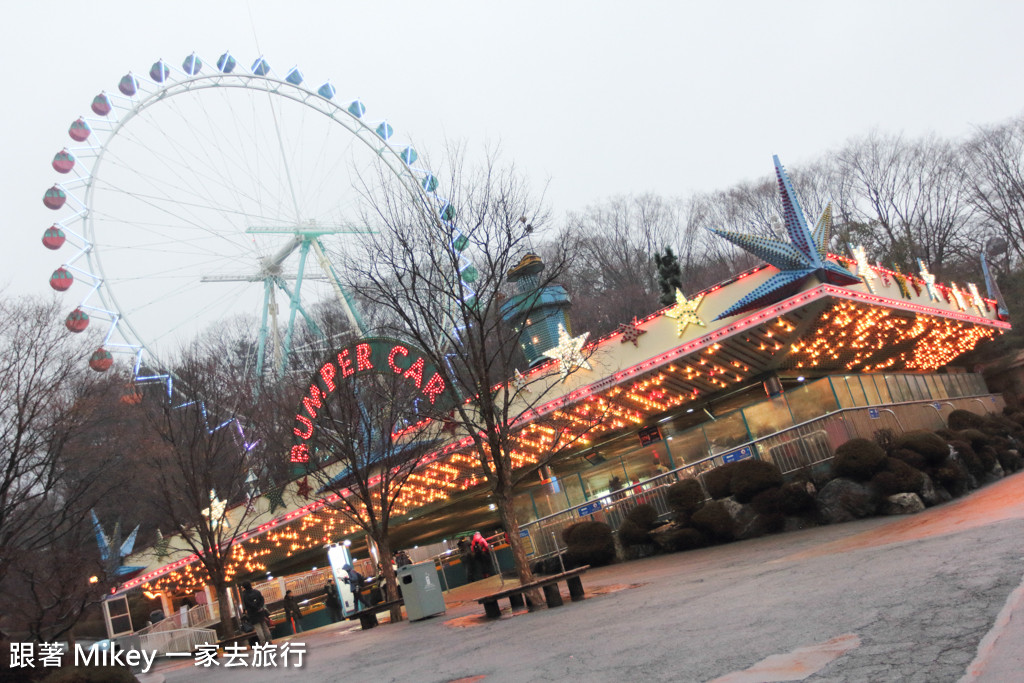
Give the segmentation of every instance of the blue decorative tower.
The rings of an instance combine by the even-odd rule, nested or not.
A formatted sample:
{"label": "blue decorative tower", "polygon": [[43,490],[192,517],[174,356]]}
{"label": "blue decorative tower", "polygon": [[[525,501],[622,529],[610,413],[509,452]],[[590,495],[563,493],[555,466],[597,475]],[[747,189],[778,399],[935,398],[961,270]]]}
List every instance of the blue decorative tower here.
{"label": "blue decorative tower", "polygon": [[571,328],[566,311],[572,305],[564,287],[560,285],[541,286],[540,275],[545,265],[537,254],[528,253],[508,273],[509,280],[515,284],[516,294],[501,306],[502,318],[511,325],[520,337],[520,343],[528,363],[531,367],[550,359],[543,353],[559,344],[559,324],[571,335]]}

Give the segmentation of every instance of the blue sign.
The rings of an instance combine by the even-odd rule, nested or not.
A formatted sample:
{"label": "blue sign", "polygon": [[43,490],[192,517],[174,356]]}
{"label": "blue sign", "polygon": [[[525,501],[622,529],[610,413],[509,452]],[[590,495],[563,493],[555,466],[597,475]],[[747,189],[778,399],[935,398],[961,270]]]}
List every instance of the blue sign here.
{"label": "blue sign", "polygon": [[531,532],[527,529],[521,529],[519,534],[521,538],[524,538],[529,537],[530,533]]}
{"label": "blue sign", "polygon": [[578,516],[583,517],[594,514],[602,509],[602,503],[599,501],[594,501],[578,508]]}
{"label": "blue sign", "polygon": [[931,404],[937,410],[941,410],[941,403],[937,402]]}
{"label": "blue sign", "polygon": [[722,456],[723,463],[730,463],[753,457],[754,453],[749,445],[733,451]]}
{"label": "blue sign", "polygon": [[878,409],[874,408],[869,408],[869,417],[872,419],[879,419],[879,413]]}

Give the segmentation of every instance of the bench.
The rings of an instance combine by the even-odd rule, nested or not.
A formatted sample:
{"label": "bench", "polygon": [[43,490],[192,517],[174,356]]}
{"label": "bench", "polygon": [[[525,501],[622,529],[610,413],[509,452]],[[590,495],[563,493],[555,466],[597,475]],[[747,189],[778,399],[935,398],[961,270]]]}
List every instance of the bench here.
{"label": "bench", "polygon": [[558,582],[565,581],[569,590],[571,600],[575,602],[585,598],[581,579],[581,575],[589,569],[589,564],[581,567],[482,597],[476,601],[484,606],[486,616],[490,618],[499,618],[502,612],[498,606],[498,600],[508,597],[511,608],[527,606],[532,612],[534,607],[525,596],[525,592],[534,588],[541,588],[544,593],[546,604],[550,608],[564,605],[558,586]]}
{"label": "bench", "polygon": [[400,598],[399,599],[376,604],[346,616],[346,620],[353,620],[358,619],[362,630],[370,629],[379,625],[376,614],[382,611],[390,609],[395,606],[404,604],[404,599]]}

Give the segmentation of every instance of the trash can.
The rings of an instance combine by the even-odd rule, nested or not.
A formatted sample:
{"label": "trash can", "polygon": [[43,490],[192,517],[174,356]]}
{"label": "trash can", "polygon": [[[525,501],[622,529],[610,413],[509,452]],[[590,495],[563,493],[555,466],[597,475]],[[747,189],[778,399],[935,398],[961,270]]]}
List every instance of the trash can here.
{"label": "trash can", "polygon": [[398,567],[397,578],[403,597],[407,615],[410,621],[415,621],[438,615],[445,614],[446,608],[438,574],[433,561],[429,561]]}

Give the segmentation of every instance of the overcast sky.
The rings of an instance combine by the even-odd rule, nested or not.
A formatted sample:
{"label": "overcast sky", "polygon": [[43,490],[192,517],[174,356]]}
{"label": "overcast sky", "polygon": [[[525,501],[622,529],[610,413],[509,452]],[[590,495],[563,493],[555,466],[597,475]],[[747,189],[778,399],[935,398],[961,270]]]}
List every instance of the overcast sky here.
{"label": "overcast sky", "polygon": [[793,167],[874,128],[909,134],[968,135],[973,125],[999,122],[1024,111],[1024,39],[1024,2],[613,2],[609,1],[427,2],[273,1],[194,3],[192,2],[6,2],[0,38],[5,58],[5,102],[0,112],[6,145],[0,164],[0,194],[6,226],[2,281],[12,293],[49,293],[48,278],[63,256],[43,249],[39,238],[54,216],[40,201],[45,190],[60,177],[49,167],[53,154],[69,143],[66,131],[101,89],[113,90],[129,69],[143,74],[158,57],[178,65],[193,50],[210,62],[228,48],[246,67],[262,52],[280,73],[298,64],[311,84],[330,78],[342,98],[360,98],[377,118],[386,116],[400,136],[436,153],[444,139],[467,140],[473,153],[494,142],[546,192],[556,217],[619,194],[653,192],[671,196],[711,190],[771,173],[772,153]]}

